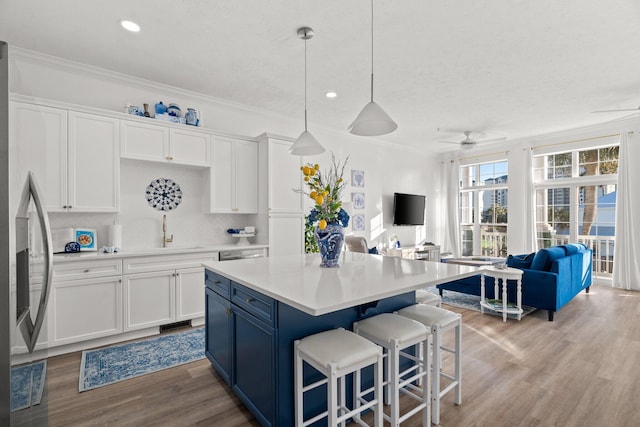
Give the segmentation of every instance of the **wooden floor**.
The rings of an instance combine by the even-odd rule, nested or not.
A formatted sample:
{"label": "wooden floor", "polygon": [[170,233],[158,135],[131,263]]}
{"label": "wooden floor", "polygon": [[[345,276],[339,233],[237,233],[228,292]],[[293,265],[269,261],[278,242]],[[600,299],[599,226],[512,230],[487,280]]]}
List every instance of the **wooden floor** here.
{"label": "wooden floor", "polygon": [[[640,426],[640,293],[593,286],[589,295],[583,292],[556,314],[554,322],[547,322],[547,312],[537,311],[517,322],[513,319],[504,324],[500,317],[448,307],[463,314],[463,404],[454,406],[451,393],[442,402],[441,426]],[[258,424],[212,368],[207,359],[78,394],[80,353],[49,358],[48,371],[48,404],[41,405],[40,412],[48,412],[50,426],[254,426]],[[419,415],[402,426],[420,426]],[[450,366],[448,357],[443,363]]]}

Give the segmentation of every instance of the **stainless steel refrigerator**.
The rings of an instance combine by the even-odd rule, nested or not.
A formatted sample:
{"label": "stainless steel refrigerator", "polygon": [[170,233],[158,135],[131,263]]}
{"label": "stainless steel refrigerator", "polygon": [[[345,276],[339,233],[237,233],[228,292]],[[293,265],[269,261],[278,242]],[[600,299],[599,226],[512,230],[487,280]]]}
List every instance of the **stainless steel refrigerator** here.
{"label": "stainless steel refrigerator", "polygon": [[[34,351],[45,317],[52,275],[52,250],[49,224],[43,196],[37,184],[37,177],[29,172],[17,205],[11,203],[10,184],[15,177],[10,174],[9,114],[8,110],[9,76],[8,45],[0,40],[0,172],[0,243],[0,426],[43,426],[48,424],[48,417],[46,373],[46,352],[40,351],[34,357]],[[42,285],[35,289],[31,283],[35,265],[42,276]],[[12,352],[19,340],[24,351],[18,356]],[[34,246],[38,247],[37,252],[32,251]],[[36,239],[42,242],[35,243]]]}

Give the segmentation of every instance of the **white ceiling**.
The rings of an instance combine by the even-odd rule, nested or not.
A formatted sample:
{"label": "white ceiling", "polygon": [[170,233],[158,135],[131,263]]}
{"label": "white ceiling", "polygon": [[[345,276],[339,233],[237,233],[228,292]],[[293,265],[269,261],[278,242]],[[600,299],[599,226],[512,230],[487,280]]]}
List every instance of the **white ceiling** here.
{"label": "white ceiling", "polygon": [[[436,151],[455,149],[454,145],[436,143],[437,139],[463,140],[463,130],[482,131],[485,138],[506,137],[512,139],[612,120],[630,113],[591,114],[595,110],[640,106],[640,0],[401,0],[374,0],[375,46],[375,99],[399,125],[398,131],[378,139]],[[0,38],[12,45],[184,88],[219,98],[300,118],[302,131],[304,94],[304,43],[295,35],[298,26],[312,26],[316,36],[308,42],[308,89],[309,131],[319,124],[344,131],[369,99],[370,51],[370,0],[113,0],[107,1],[55,0],[0,0]],[[135,21],[143,28],[139,34],[126,33],[118,24],[124,18]],[[324,95],[327,90],[336,90],[338,97],[330,101]]]}

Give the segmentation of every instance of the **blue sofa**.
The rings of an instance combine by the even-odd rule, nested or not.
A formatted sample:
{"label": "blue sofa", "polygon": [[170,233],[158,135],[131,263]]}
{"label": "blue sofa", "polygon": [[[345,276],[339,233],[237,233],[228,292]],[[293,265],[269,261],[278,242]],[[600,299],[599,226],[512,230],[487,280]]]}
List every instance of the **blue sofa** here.
{"label": "blue sofa", "polygon": [[[537,253],[518,255],[509,255],[506,265],[523,270],[522,287],[522,304],[540,309],[548,310],[548,321],[553,321],[554,313],[564,306],[575,296],[585,288],[587,293],[592,283],[592,251],[580,242],[541,249]],[[480,274],[471,277],[438,285],[440,295],[446,290],[460,292],[469,294],[480,295]],[[516,281],[508,281],[507,292],[509,302],[516,302]],[[495,298],[493,278],[487,277],[485,282],[486,298]]]}

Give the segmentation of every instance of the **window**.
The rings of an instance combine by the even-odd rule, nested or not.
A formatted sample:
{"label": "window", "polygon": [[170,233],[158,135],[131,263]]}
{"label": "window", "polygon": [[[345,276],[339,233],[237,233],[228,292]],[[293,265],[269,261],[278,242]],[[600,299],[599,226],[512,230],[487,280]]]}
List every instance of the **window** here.
{"label": "window", "polygon": [[465,165],[460,167],[460,209],[461,231],[461,247],[463,256],[479,255],[484,256],[507,256],[507,248],[508,190],[508,165],[506,161]]}
{"label": "window", "polygon": [[619,145],[612,144],[600,147],[584,148],[558,153],[539,155],[534,157],[534,170],[536,194],[536,224],[538,243],[540,248],[571,242],[582,242],[592,249],[594,258],[593,267],[595,276],[611,276],[613,269],[613,251],[615,240],[615,219],[616,191]]}

